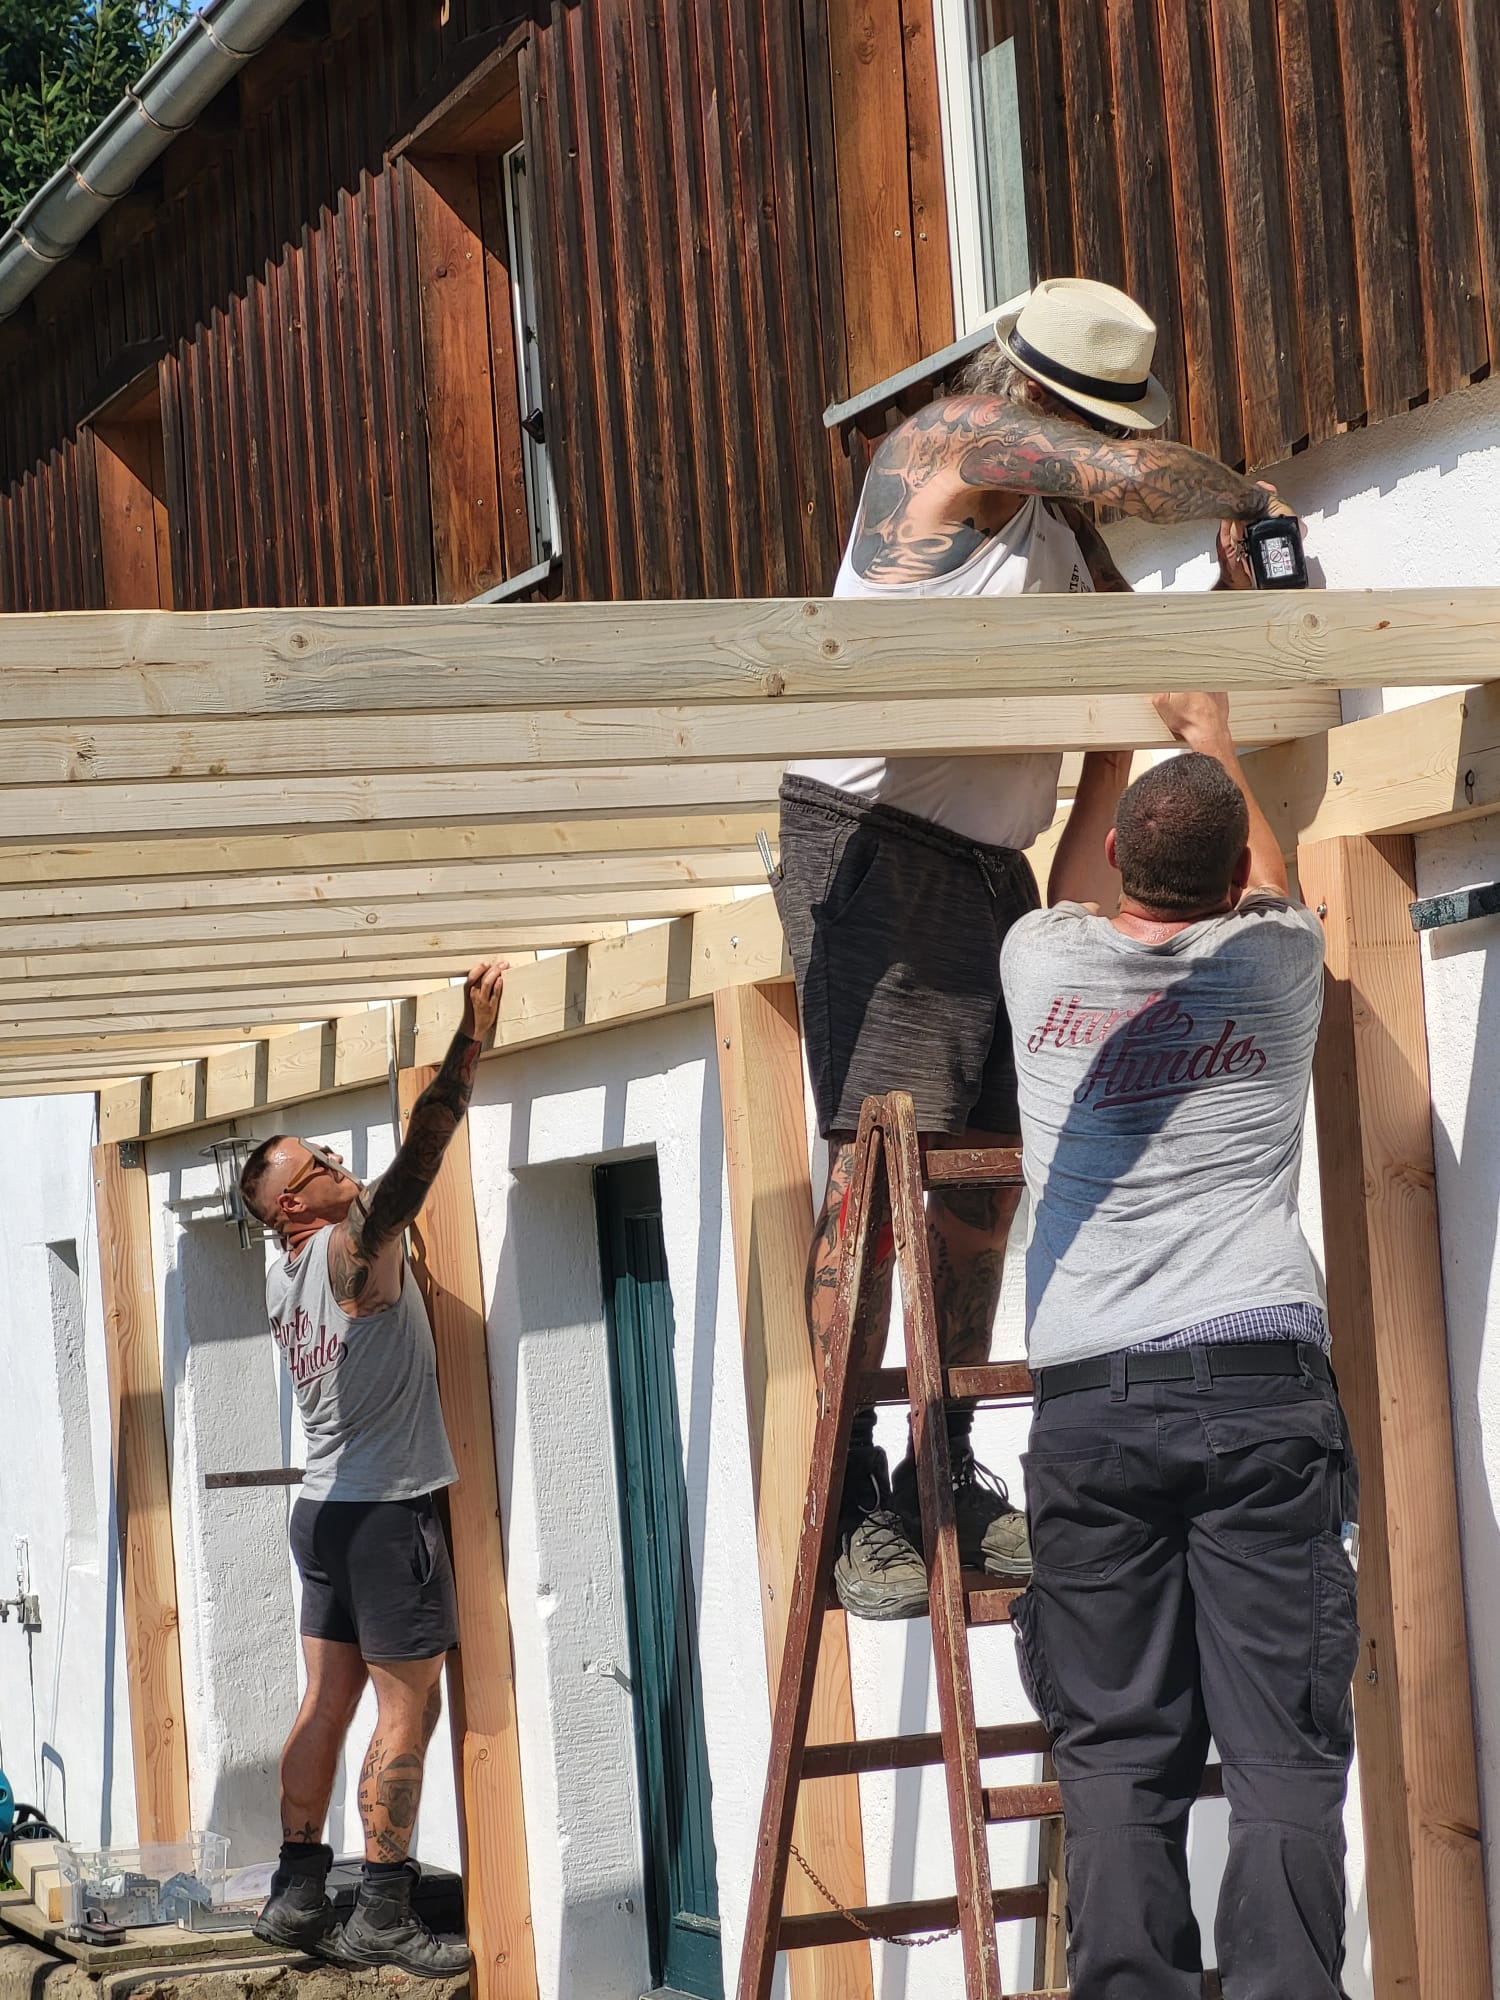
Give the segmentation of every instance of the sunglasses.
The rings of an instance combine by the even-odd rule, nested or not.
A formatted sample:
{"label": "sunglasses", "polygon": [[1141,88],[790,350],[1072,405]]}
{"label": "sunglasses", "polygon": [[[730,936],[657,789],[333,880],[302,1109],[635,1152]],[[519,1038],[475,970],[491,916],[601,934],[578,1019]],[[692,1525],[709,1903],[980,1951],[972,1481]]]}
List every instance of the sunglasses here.
{"label": "sunglasses", "polygon": [[326,1172],[339,1179],[353,1178],[329,1150],[320,1146],[304,1142],[305,1149],[310,1156],[308,1161],[286,1184],[282,1191],[284,1195],[298,1192],[320,1172]]}

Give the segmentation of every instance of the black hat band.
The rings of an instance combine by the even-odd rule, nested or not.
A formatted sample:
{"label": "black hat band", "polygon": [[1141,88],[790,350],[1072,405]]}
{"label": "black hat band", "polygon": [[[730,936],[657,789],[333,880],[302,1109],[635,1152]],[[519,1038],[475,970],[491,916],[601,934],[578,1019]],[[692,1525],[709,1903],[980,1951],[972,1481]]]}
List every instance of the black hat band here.
{"label": "black hat band", "polygon": [[1150,388],[1149,378],[1137,382],[1121,383],[1085,374],[1053,360],[1034,347],[1014,328],[1006,339],[1012,356],[1026,367],[1051,377],[1061,386],[1105,400],[1123,403],[1132,403],[1144,400]]}

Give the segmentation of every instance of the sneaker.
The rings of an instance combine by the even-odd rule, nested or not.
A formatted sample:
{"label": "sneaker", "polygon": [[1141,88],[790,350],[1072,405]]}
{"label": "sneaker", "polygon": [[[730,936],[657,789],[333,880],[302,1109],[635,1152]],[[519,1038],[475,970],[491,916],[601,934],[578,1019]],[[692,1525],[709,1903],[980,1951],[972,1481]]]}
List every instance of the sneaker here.
{"label": "sneaker", "polygon": [[845,1488],[840,1552],[834,1571],[836,1594],[841,1605],[851,1615],[870,1620],[894,1620],[926,1615],[929,1607],[927,1571],[918,1545],[913,1539],[908,1523],[892,1505],[884,1451],[872,1446],[851,1453]]}
{"label": "sneaker", "polygon": [[468,1973],[472,1957],[465,1938],[436,1936],[411,1908],[412,1891],[421,1873],[416,1861],[408,1861],[399,1875],[363,1879],[350,1916],[329,1934],[319,1954],[333,1963],[350,1968],[392,1966],[416,1978],[447,1979]]}
{"label": "sneaker", "polygon": [[310,1854],[288,1862],[284,1859],[273,1874],[270,1895],[253,1926],[253,1934],[263,1941],[297,1952],[318,1953],[334,1923],[334,1910],[326,1895],[326,1880],[333,1861],[332,1849],[322,1845]]}
{"label": "sneaker", "polygon": [[[969,1445],[950,1447],[961,1567],[1011,1582],[1025,1582],[1033,1571],[1026,1516],[1010,1502],[1004,1481],[976,1460]],[[918,1541],[921,1533],[914,1460],[909,1452],[892,1477],[893,1505],[908,1523],[908,1532]]]}

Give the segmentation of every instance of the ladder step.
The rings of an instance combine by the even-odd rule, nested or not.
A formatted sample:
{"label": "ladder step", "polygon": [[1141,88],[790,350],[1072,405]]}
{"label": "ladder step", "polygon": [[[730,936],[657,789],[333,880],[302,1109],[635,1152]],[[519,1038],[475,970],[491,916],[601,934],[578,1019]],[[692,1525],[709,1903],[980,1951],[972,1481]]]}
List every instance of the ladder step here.
{"label": "ladder step", "polygon": [[[804,1754],[802,1779],[916,1768],[943,1763],[943,1746],[939,1733],[864,1739],[852,1742],[809,1745]],[[977,1731],[980,1758],[1044,1754],[1050,1746],[1046,1730],[1040,1723],[981,1726]]]}
{"label": "ladder step", "polygon": [[1010,1606],[1023,1592],[1024,1586],[1004,1586],[982,1573],[964,1572],[963,1579],[969,1625],[973,1627],[1010,1623]]}
{"label": "ladder step", "polygon": [[923,1176],[926,1187],[957,1185],[994,1186],[1023,1184],[1021,1148],[1001,1147],[927,1151],[923,1157]]}
{"label": "ladder step", "polygon": [[[1033,1391],[1031,1372],[1024,1362],[1013,1361],[947,1369],[943,1371],[945,1395],[951,1399],[966,1400],[1030,1402]],[[905,1367],[872,1370],[863,1377],[860,1388],[861,1404],[906,1404],[909,1400],[908,1376]]]}
{"label": "ladder step", "polygon": [[[991,1825],[1060,1817],[1062,1812],[1061,1788],[1055,1781],[1003,1787],[987,1787],[984,1792],[986,1821]],[[1223,1796],[1223,1774],[1220,1765],[1206,1767],[1198,1798],[1219,1798]]]}
{"label": "ladder step", "polygon": [[[792,1950],[859,1941],[871,1934],[880,1938],[895,1938],[954,1927],[958,1921],[957,1896],[930,1900],[855,1908],[847,1914],[831,1911],[783,1917],[778,1932],[778,1950]],[[1045,1916],[1048,1904],[1047,1884],[992,1891],[994,1921],[999,1922],[1025,1920]]]}

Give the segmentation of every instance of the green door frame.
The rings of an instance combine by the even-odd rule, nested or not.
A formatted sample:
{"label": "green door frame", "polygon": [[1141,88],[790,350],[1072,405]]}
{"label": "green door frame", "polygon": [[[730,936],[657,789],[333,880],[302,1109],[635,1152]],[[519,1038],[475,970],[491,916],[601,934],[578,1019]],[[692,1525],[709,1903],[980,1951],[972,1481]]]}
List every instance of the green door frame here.
{"label": "green door frame", "polygon": [[653,1977],[660,1983],[701,2000],[723,2000],[723,1980],[716,1862],[697,1637],[696,1599],[687,1529],[687,1501],[673,1359],[674,1319],[666,1264],[657,1163],[651,1157],[596,1168],[595,1187],[611,1359],[629,1607],[638,1762],[642,1792]]}

